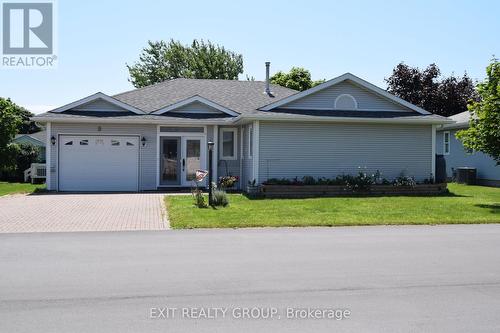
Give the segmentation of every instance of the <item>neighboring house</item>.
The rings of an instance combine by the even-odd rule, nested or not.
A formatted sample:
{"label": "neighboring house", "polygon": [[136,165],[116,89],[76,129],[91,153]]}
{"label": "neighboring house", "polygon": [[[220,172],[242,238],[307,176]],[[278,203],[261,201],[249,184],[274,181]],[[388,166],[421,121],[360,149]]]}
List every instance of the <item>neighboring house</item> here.
{"label": "neighboring house", "polygon": [[16,135],[12,142],[14,143],[21,144],[30,144],[34,146],[40,147],[40,160],[43,161],[45,160],[46,152],[46,144],[45,144],[47,136],[46,131],[40,131],[35,133],[29,134],[20,134]]}
{"label": "neighboring house", "polygon": [[340,174],[357,174],[360,166],[370,172],[378,170],[388,179],[393,179],[403,172],[421,181],[433,176],[435,168],[435,127],[452,121],[423,110],[349,73],[340,76],[303,92],[299,92],[269,83],[269,67],[267,67],[266,82],[252,81],[176,79],[111,96],[98,93],[32,118],[45,125],[51,145],[47,152],[49,170],[47,180],[49,189],[61,191],[134,191],[153,190],[169,187],[191,187],[196,169],[208,169],[208,141],[213,141],[215,153],[213,163],[215,178],[228,174],[241,177],[238,186],[244,190],[248,181],[256,180],[258,184],[270,178],[300,178],[306,175],[317,177],[334,177]]}
{"label": "neighboring house", "polygon": [[465,148],[459,140],[455,136],[456,132],[469,127],[470,114],[469,110],[455,115],[448,118],[455,122],[437,127],[436,152],[445,156],[447,177],[451,179],[453,176],[453,170],[459,167],[473,167],[477,169],[477,173],[478,183],[483,185],[500,186],[500,166],[497,166],[495,161],[490,156],[480,152],[476,152]]}

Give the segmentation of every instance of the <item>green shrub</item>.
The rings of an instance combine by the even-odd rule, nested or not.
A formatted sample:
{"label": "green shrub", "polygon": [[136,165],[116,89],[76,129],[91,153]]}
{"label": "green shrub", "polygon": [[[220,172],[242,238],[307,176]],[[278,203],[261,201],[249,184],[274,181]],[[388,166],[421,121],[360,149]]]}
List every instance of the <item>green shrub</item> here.
{"label": "green shrub", "polygon": [[194,201],[194,205],[199,208],[207,208],[208,206],[208,205],[205,200],[205,198],[203,194],[203,191],[197,187],[193,189],[192,188],[192,193]]}
{"label": "green shrub", "polygon": [[413,187],[417,184],[413,177],[402,175],[398,176],[393,182],[393,185],[396,186],[400,186]]}
{"label": "green shrub", "polygon": [[[310,176],[304,176],[300,181],[297,176],[293,179],[281,178],[270,178],[262,184],[267,185],[330,185],[343,186],[347,191],[362,192],[370,191],[372,185],[388,185],[413,187],[418,184],[413,177],[405,175],[405,169],[401,172],[400,176],[391,181],[382,177],[382,173],[378,170],[373,174],[369,174],[363,168],[359,168],[359,171],[357,175],[353,175],[345,174],[339,175],[332,179],[323,177],[317,178]],[[420,183],[429,184],[433,183],[432,176],[428,179],[424,180]]]}
{"label": "green shrub", "polygon": [[214,189],[212,192],[212,205],[216,207],[225,207],[229,205],[229,202],[228,197],[226,192],[222,190]]}
{"label": "green shrub", "polygon": [[305,185],[316,185],[317,183],[314,177],[310,176],[304,176],[302,179],[302,183]]}
{"label": "green shrub", "polygon": [[40,147],[25,143],[19,144],[12,143],[7,146],[3,154],[5,160],[1,161],[0,172],[0,178],[4,180],[17,181],[23,181],[24,177],[24,170],[28,169],[31,165],[31,163],[41,163]]}

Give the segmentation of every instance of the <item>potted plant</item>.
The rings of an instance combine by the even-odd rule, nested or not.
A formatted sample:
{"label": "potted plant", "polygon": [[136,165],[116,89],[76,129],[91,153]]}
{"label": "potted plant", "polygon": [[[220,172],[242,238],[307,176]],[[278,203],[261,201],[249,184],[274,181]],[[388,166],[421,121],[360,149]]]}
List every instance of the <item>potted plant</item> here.
{"label": "potted plant", "polygon": [[223,176],[219,178],[219,181],[218,185],[223,189],[229,189],[231,188],[238,182],[239,178],[240,177],[234,176]]}

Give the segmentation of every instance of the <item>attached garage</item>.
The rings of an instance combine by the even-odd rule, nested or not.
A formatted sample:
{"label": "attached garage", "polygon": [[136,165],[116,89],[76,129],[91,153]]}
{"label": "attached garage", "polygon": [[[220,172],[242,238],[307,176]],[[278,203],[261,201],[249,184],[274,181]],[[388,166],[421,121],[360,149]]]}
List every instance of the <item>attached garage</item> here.
{"label": "attached garage", "polygon": [[59,135],[58,186],[58,191],[139,191],[139,136],[133,136],[97,135],[93,136],[85,135]]}

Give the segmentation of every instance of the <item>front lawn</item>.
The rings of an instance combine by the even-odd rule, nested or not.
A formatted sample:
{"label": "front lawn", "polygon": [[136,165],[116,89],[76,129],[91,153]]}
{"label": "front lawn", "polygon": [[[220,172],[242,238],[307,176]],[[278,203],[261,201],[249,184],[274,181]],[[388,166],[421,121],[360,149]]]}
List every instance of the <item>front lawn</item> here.
{"label": "front lawn", "polygon": [[407,196],[391,197],[347,197],[303,199],[270,199],[252,200],[240,194],[229,194],[230,207],[215,209],[210,208],[204,209],[194,208],[192,196],[165,196],[171,226],[178,229],[187,228],[209,228],[283,226],[336,226],[359,225],[404,224],[442,224],[465,223],[500,223],[500,188],[495,188],[449,184],[450,195],[414,197]]}
{"label": "front lawn", "polygon": [[0,196],[7,195],[7,194],[26,193],[31,193],[45,189],[45,184],[35,184],[27,183],[7,182],[0,182]]}

